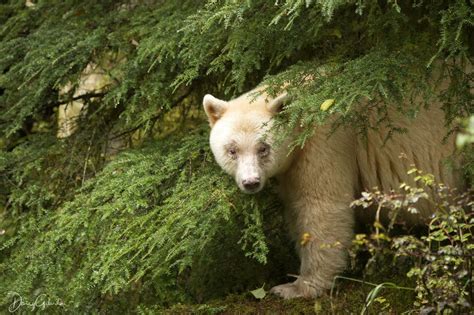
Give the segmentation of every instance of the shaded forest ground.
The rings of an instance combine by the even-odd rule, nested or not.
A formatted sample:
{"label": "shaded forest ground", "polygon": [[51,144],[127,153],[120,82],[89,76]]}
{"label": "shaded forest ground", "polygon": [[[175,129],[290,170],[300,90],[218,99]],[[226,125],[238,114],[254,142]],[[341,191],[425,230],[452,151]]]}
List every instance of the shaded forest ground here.
{"label": "shaded forest ground", "polygon": [[[364,307],[367,294],[371,291],[371,287],[360,284],[352,283],[346,283],[339,286],[339,290],[338,294],[332,297],[328,293],[315,300],[305,299],[283,300],[274,296],[269,296],[262,300],[257,300],[249,294],[241,295],[232,295],[220,300],[214,300],[205,304],[178,304],[161,311],[165,314],[279,314],[327,314],[331,313],[336,314],[347,314],[360,313]],[[383,295],[372,304],[368,309],[368,314],[378,314],[381,312],[393,314],[398,314],[412,310],[413,296],[412,292],[396,290],[386,290]]]}
{"label": "shaded forest ground", "polygon": [[[262,300],[256,299],[251,292],[240,294],[233,294],[221,299],[215,299],[203,304],[177,304],[165,309],[157,309],[158,313],[169,314],[362,314],[396,314],[416,312],[414,308],[415,292],[408,290],[392,288],[381,285],[390,283],[405,287],[415,287],[415,281],[398,272],[394,274],[387,269],[384,273],[365,278],[366,283],[356,282],[361,280],[356,275],[346,274],[345,278],[338,278],[332,292],[328,291],[318,299],[305,299],[301,298],[290,300],[284,300],[268,293]],[[380,285],[380,291],[375,292],[376,288],[373,284]],[[371,301],[369,294],[376,292]],[[354,276],[353,280],[349,280],[350,276]],[[265,285],[266,290],[270,289]]]}

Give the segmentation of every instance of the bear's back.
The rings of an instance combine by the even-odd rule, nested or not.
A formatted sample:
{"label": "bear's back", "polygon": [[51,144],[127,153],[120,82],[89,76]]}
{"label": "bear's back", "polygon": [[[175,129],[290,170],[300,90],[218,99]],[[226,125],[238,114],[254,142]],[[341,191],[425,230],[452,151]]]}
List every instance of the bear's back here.
{"label": "bear's back", "polygon": [[[437,106],[432,106],[427,109],[421,109],[415,119],[408,118],[401,113],[395,111],[390,113],[395,126],[403,128],[407,132],[400,133],[396,132],[392,134],[390,138],[386,139],[388,129],[384,128],[368,131],[366,139],[358,138],[356,158],[360,176],[360,190],[367,190],[376,187],[384,192],[397,191],[401,183],[406,183],[411,186],[416,186],[413,174],[406,174],[409,170],[415,168],[426,174],[432,174],[437,182],[443,183],[451,187],[461,187],[461,177],[458,170],[457,161],[454,155],[455,149],[455,138],[453,134],[449,135],[445,125],[444,112]],[[418,205],[423,218],[427,216],[432,212],[427,203],[422,202]]]}

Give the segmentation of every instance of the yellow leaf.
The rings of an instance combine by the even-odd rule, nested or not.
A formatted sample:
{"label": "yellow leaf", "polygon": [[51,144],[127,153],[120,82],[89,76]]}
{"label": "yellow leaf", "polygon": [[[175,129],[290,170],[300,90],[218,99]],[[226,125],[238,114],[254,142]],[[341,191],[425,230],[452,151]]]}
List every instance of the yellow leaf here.
{"label": "yellow leaf", "polygon": [[326,111],[334,104],[335,100],[333,99],[328,99],[324,101],[320,106],[320,108],[322,111]]}
{"label": "yellow leaf", "polygon": [[375,228],[384,229],[384,226],[378,221],[374,221],[373,225]]}
{"label": "yellow leaf", "polygon": [[311,235],[308,233],[303,233],[302,237],[301,238],[301,243],[300,241],[301,246],[305,246],[311,239]]}
{"label": "yellow leaf", "polygon": [[323,303],[319,300],[315,300],[314,309],[315,313],[318,314],[322,314],[323,309],[322,304]]}

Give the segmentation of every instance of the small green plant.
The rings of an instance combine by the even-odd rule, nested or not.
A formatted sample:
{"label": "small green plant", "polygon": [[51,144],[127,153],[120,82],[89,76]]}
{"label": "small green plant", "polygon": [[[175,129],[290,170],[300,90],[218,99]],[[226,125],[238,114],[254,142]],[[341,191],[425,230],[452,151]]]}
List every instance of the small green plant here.
{"label": "small green plant", "polygon": [[[472,232],[474,225],[474,203],[472,191],[461,193],[435,181],[433,176],[413,168],[408,174],[413,174],[417,187],[401,184],[398,192],[383,193],[377,189],[363,193],[361,198],[353,202],[353,207],[376,208],[376,214],[373,233],[369,234],[358,234],[355,239],[352,255],[364,249],[371,255],[364,269],[369,272],[373,266],[392,261],[392,265],[405,263],[410,267],[407,276],[414,279],[416,284],[414,288],[416,295],[414,307],[423,314],[434,312],[442,314],[455,314],[467,312],[471,309],[473,298],[473,270],[474,244],[472,240]],[[421,202],[426,203],[435,211],[427,220],[428,231],[419,238],[413,235],[396,236],[394,231],[404,224],[399,214],[404,211],[416,214]],[[368,294],[363,313],[378,296],[379,291],[385,286],[383,282]],[[388,209],[388,222],[382,222],[380,214],[383,209]]]}
{"label": "small green plant", "polygon": [[336,276],[330,293],[332,309],[334,310],[334,306],[332,304],[333,296],[336,280],[341,279],[359,283],[373,287],[369,292],[366,297],[361,313],[362,315],[368,313],[370,308],[373,304],[377,303],[381,305],[382,310],[386,310],[391,307],[390,302],[380,294],[383,289],[392,289],[413,291],[414,289],[412,288],[400,286],[392,282],[384,282],[379,284],[353,278],[341,276]]}

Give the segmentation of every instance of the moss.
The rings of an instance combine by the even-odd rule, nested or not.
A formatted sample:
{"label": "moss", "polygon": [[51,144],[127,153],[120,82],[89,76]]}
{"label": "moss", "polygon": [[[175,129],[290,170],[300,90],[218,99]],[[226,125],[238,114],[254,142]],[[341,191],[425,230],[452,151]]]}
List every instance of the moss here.
{"label": "moss", "polygon": [[[268,294],[263,300],[256,300],[251,294],[231,295],[221,299],[212,300],[204,304],[184,304],[174,305],[167,309],[160,309],[160,313],[167,314],[315,314],[339,314],[360,313],[365,304],[367,296],[373,287],[371,286],[347,280],[339,280],[335,287],[332,295],[328,292],[316,299],[300,299],[284,300]],[[377,300],[368,308],[369,314],[377,314],[381,312],[399,314],[413,309],[414,292],[410,291],[395,289],[385,289],[380,292]],[[401,286],[414,286],[413,281],[409,281],[402,274],[392,278],[385,274],[384,282],[394,282]],[[366,281],[376,281],[378,278],[371,278]]]}

